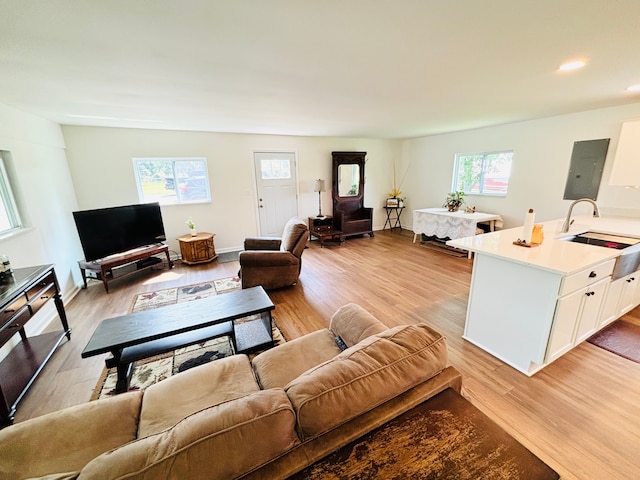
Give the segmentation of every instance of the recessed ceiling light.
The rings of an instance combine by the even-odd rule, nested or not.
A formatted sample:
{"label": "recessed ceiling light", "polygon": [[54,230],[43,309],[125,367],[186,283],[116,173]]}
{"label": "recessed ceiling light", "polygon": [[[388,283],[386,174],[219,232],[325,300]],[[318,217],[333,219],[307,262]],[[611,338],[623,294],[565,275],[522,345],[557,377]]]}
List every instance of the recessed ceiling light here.
{"label": "recessed ceiling light", "polygon": [[630,92],[640,92],[640,84],[637,84],[629,86],[626,90]]}
{"label": "recessed ceiling light", "polygon": [[573,61],[563,64],[558,68],[562,71],[566,71],[575,70],[583,67],[587,64],[586,63],[585,61],[578,60],[580,61]]}

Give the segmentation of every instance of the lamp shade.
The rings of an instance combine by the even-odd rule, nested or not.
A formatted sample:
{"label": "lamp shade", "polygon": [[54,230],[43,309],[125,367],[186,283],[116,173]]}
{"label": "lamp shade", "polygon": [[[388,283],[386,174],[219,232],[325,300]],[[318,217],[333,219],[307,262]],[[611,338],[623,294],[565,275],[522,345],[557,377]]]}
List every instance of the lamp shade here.
{"label": "lamp shade", "polygon": [[317,179],[315,183],[314,192],[324,192],[325,190],[325,181],[321,179]]}

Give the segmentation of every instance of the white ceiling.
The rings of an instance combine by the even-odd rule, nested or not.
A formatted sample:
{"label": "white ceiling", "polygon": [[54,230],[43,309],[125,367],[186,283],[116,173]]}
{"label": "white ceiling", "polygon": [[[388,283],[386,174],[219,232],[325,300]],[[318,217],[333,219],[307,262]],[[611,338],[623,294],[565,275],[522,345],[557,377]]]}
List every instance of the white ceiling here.
{"label": "white ceiling", "polygon": [[[525,120],[640,101],[640,94],[625,92],[627,86],[640,83],[640,0],[91,0],[0,0],[0,103],[45,117],[61,124],[323,136],[405,138]],[[557,66],[576,57],[586,59],[588,66],[580,71],[558,73]]]}

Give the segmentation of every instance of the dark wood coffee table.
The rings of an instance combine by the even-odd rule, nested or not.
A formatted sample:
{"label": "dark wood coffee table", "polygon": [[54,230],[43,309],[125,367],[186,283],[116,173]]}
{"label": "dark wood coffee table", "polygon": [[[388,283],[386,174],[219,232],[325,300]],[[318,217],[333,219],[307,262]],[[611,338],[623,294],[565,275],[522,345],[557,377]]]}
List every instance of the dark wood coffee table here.
{"label": "dark wood coffee table", "polygon": [[248,352],[272,346],[271,311],[276,308],[262,287],[258,286],[202,299],[161,307],[103,320],[96,329],[81,355],[84,358],[110,352],[113,356],[105,360],[107,368],[117,367],[118,376],[115,393],[127,392],[129,385],[133,362],[213,338],[225,335],[230,336],[236,353]]}

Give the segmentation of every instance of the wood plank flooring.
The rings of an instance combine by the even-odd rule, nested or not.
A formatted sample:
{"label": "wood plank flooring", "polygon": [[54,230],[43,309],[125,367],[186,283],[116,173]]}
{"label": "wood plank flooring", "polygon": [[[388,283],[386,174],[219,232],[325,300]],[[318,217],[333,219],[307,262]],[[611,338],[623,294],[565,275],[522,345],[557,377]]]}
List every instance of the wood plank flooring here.
{"label": "wood plank flooring", "polygon": [[[566,479],[640,479],[640,366],[585,342],[530,379],[461,338],[463,330],[473,260],[449,256],[412,243],[412,232],[376,232],[375,237],[351,238],[341,246],[321,246],[314,240],[304,252],[301,279],[296,286],[269,292],[276,307],[274,317],[286,337],[290,339],[327,326],[332,313],[347,302],[359,303],[389,326],[411,323],[427,323],[448,338],[450,362],[463,374],[463,395]],[[144,272],[110,283],[111,293],[105,294],[101,282],[93,282],[65,307],[73,331],[71,341],[63,344],[19,406],[16,418],[17,422],[88,400],[104,365],[104,356],[81,359],[80,354],[100,319],[128,313],[134,294],[236,275],[238,262],[194,266],[178,265],[172,270]],[[635,309],[624,317],[640,325],[640,309]]]}

